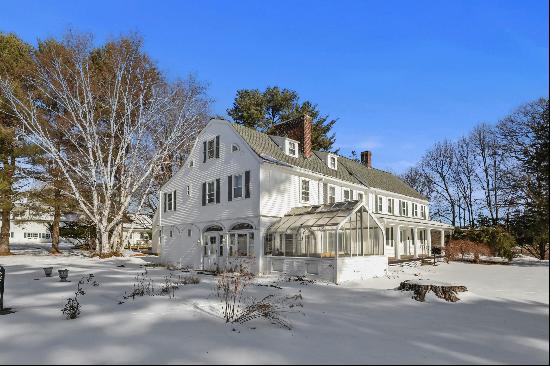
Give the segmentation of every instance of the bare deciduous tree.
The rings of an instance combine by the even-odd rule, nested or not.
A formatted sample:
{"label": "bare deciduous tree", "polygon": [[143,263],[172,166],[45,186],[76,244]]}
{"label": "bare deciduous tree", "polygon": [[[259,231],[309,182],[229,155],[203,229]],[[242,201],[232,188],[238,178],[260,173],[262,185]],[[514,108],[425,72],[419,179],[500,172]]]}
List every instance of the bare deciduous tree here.
{"label": "bare deciduous tree", "polygon": [[[189,147],[202,127],[208,107],[204,86],[192,79],[185,82],[168,83],[162,76],[156,67],[141,50],[141,41],[136,38],[123,38],[107,43],[99,48],[93,48],[90,38],[79,36],[69,36],[61,43],[50,41],[41,43],[36,58],[37,74],[30,81],[36,91],[23,98],[15,93],[12,80],[4,77],[0,79],[0,91],[9,101],[19,121],[24,125],[29,137],[53,159],[63,174],[70,188],[70,193],[77,201],[81,209],[96,227],[99,240],[98,253],[106,256],[114,250],[113,232],[121,223],[124,214],[132,202],[137,212],[142,207],[164,164],[180,150]],[[71,148],[60,149],[44,123],[43,115],[53,103],[64,111],[57,117],[55,128]]]}

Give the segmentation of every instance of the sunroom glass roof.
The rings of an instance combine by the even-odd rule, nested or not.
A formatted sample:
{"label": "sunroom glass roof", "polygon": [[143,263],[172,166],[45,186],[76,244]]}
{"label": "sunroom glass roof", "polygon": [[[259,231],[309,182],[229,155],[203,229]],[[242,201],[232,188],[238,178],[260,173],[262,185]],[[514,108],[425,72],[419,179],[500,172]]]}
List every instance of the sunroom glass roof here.
{"label": "sunroom glass roof", "polygon": [[280,233],[296,231],[301,228],[307,228],[318,229],[326,227],[330,227],[334,228],[344,221],[348,216],[362,204],[358,201],[346,201],[344,202],[338,202],[333,204],[310,206],[297,207],[292,209],[283,217],[268,228],[267,233]]}

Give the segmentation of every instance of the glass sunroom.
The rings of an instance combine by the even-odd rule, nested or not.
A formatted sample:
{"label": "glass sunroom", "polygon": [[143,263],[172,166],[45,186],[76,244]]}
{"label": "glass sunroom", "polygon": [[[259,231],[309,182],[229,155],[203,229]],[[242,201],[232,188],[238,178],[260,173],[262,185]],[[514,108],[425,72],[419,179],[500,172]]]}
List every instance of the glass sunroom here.
{"label": "glass sunroom", "polygon": [[[266,232],[264,245],[265,255],[271,257],[272,270],[287,272],[301,272],[315,274],[322,274],[324,265],[332,268],[339,273],[345,269],[337,269],[338,265],[342,266],[346,258],[346,265],[353,267],[359,265],[359,261],[353,262],[353,258],[363,258],[369,256],[384,256],[384,230],[378,221],[360,201],[346,201],[332,204],[292,208],[290,212],[269,227]],[[315,265],[315,260],[324,262]],[[350,268],[355,271],[361,268]],[[336,282],[339,276],[334,276]]]}

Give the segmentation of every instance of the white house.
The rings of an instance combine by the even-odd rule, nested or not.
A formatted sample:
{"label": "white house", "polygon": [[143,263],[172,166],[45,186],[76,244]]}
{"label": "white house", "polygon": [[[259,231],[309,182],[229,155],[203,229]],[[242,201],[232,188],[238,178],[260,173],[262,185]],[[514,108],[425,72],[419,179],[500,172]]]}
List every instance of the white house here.
{"label": "white house", "polygon": [[431,232],[436,229],[440,233],[452,230],[452,226],[429,220],[428,200],[394,175],[371,167],[371,152],[361,152],[361,163],[332,153],[311,150],[311,119],[306,117],[277,125],[272,136],[220,119],[212,119],[199,135],[186,163],[162,188],[158,195],[161,202],[158,214],[159,236],[159,252],[162,262],[173,265],[209,269],[233,267],[242,263],[255,273],[285,272],[293,274],[318,276],[335,282],[382,275],[386,272],[389,257],[429,255],[431,248]]}
{"label": "white house", "polygon": [[[27,207],[27,206],[17,205],[12,211],[10,222],[10,242],[22,244],[43,243],[51,242],[51,237],[50,226],[53,220],[53,214],[46,209],[38,210]],[[63,214],[61,218],[61,226],[64,222],[71,221],[75,221],[78,217],[74,214],[70,213],[68,214]]]}

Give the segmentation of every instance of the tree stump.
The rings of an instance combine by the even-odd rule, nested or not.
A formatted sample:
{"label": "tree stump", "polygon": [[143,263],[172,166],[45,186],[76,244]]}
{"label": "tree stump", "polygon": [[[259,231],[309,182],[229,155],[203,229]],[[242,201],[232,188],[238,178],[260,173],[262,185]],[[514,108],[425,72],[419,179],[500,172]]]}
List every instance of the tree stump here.
{"label": "tree stump", "polygon": [[431,291],[439,298],[441,298],[449,302],[456,302],[460,300],[457,295],[458,292],[463,292],[468,291],[466,287],[461,285],[457,285],[434,281],[424,280],[408,280],[400,283],[398,290],[405,291],[413,291],[414,293],[412,298],[418,301],[424,302],[426,294]]}

